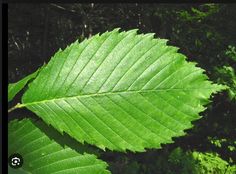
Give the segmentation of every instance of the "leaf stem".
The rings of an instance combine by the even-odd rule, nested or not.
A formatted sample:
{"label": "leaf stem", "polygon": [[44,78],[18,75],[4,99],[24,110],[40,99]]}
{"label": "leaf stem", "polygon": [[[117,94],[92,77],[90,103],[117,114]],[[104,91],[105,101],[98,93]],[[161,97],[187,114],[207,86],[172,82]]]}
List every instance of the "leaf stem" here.
{"label": "leaf stem", "polygon": [[21,103],[17,103],[15,106],[9,109],[8,108],[8,113],[9,113],[16,109],[20,108]]}

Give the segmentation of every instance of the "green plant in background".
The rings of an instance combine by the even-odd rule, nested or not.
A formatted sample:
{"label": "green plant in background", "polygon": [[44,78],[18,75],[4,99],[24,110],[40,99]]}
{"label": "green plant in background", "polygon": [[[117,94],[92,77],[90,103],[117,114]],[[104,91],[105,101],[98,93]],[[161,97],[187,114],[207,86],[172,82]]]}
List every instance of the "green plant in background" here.
{"label": "green plant in background", "polygon": [[201,22],[201,20],[205,19],[205,18],[218,12],[219,10],[219,6],[216,4],[204,4],[200,5],[199,9],[192,7],[190,12],[186,11],[181,11],[176,13],[182,18],[182,19],[188,21],[192,21]]}
{"label": "green plant in background", "polygon": [[[228,151],[228,153],[231,152],[231,153],[235,153],[236,151],[236,141],[234,139],[224,138],[219,138],[215,136],[216,137],[208,137],[209,142],[217,148],[220,149],[224,149],[224,151]],[[229,161],[230,163],[234,163],[233,159],[230,156]]]}
{"label": "green plant in background", "polygon": [[[227,89],[229,98],[231,100],[236,101],[236,77],[235,70],[232,66],[228,65],[225,65],[221,67],[215,67],[216,72],[215,75],[217,77],[215,77],[219,83],[227,85],[229,88]],[[230,45],[229,45],[226,51],[225,50],[225,55],[235,63],[236,63],[236,54],[235,47]]]}
{"label": "green plant in background", "polygon": [[226,49],[225,53],[228,57],[234,61],[236,61],[236,50],[235,46],[229,45],[227,51]]}
{"label": "green plant in background", "polygon": [[[59,134],[52,140],[46,135],[48,131],[46,127],[39,129],[39,125],[44,123],[50,125],[62,134],[66,133],[81,144],[87,143],[98,147],[103,150],[143,152],[147,149],[154,148],[159,149],[164,144],[173,143],[172,138],[185,135],[185,130],[193,127],[191,122],[200,118],[199,113],[206,109],[205,105],[209,103],[209,99],[212,94],[227,88],[226,86],[213,84],[204,73],[203,69],[196,67],[195,63],[187,62],[185,56],[177,52],[178,48],[166,44],[167,40],[154,38],[154,34],[137,34],[137,29],[119,33],[119,29],[114,29],[113,31],[94,36],[81,42],[76,41],[64,50],[59,50],[44,67],[40,69],[36,75],[31,75],[26,78],[30,82],[27,89],[22,98],[22,102],[13,107],[9,111],[19,108],[26,108],[30,110],[43,120],[37,121],[31,119],[17,120],[9,122],[9,154],[21,153],[26,162],[22,168],[26,171],[34,173],[109,173],[104,162],[97,160],[94,155],[79,152],[70,147],[62,146]],[[9,89],[9,96],[14,96],[20,88]],[[14,85],[22,88],[26,85],[24,79]],[[171,161],[175,163],[175,157],[171,157]],[[36,156],[40,156],[38,160],[33,160]]]}
{"label": "green plant in background", "polygon": [[230,100],[236,100],[236,77],[234,69],[230,66],[225,66],[218,68],[217,66],[216,70],[218,77],[217,81],[223,84],[225,84],[229,86],[231,88],[228,88],[228,95]]}
{"label": "green plant in background", "polygon": [[[121,161],[125,162],[125,167],[122,168],[122,173],[127,174],[133,173],[136,174],[147,174],[145,173],[166,174],[234,174],[236,171],[236,165],[231,165],[226,161],[220,158],[217,153],[209,152],[204,152],[192,151],[190,150],[186,151],[179,147],[177,147],[170,151],[165,151],[161,153],[151,160],[153,161],[148,164],[143,164],[137,161],[128,161],[128,159],[124,157]],[[116,166],[113,163],[112,166]]]}
{"label": "green plant in background", "polygon": [[169,154],[168,159],[169,163],[167,167],[169,166],[174,170],[169,170],[169,173],[174,173],[176,170],[180,170],[179,171],[175,173],[187,174],[209,174],[213,173],[222,174],[228,173],[229,174],[236,172],[236,165],[234,165],[230,166],[229,163],[219,157],[219,155],[215,153],[211,153],[207,152],[205,153],[194,151],[189,151],[185,152],[179,147],[175,149]]}
{"label": "green plant in background", "polygon": [[208,173],[231,174],[236,172],[236,165],[230,166],[229,163],[224,160],[221,159],[218,154],[214,153],[207,153],[193,152],[192,155],[196,162],[196,167],[195,165],[196,173],[202,174],[200,173]]}

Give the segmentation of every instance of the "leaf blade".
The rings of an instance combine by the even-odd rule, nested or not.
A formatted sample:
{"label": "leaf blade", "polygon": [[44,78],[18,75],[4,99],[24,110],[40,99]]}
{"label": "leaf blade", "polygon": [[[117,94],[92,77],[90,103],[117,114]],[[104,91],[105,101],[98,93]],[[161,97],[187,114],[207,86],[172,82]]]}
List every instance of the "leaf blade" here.
{"label": "leaf blade", "polygon": [[[21,172],[38,174],[45,173],[102,173],[107,174],[110,172],[106,170],[107,164],[102,161],[97,159],[95,155],[92,155],[83,151],[80,153],[72,149],[66,145],[62,146],[58,141],[64,141],[62,137],[58,134],[54,134],[53,131],[38,121],[37,122],[31,119],[24,119],[20,121],[16,120],[9,122],[9,150],[8,154],[17,153],[21,154],[23,158],[24,162],[22,168],[19,170],[14,169],[14,172],[23,171]],[[46,132],[50,132],[57,141],[50,139],[40,128],[44,128]],[[82,148],[86,150],[86,146]],[[79,147],[81,148],[81,144]]]}
{"label": "leaf blade", "polygon": [[16,94],[22,90],[28,82],[36,77],[39,72],[43,67],[39,68],[38,70],[31,74],[25,77],[19,81],[15,83],[12,83],[8,85],[8,102],[9,102],[14,98]]}
{"label": "leaf blade", "polygon": [[[211,94],[224,89],[224,86],[216,85],[209,81],[203,70],[195,66],[195,64],[186,62],[186,57],[177,52],[178,48],[166,45],[166,40],[153,38],[153,34],[137,35],[137,30],[133,30],[119,33],[117,29],[111,32],[107,32],[101,35],[97,35],[81,43],[74,43],[63,52],[70,52],[67,57],[56,54],[48,64],[47,70],[42,71],[32,84],[32,86],[23,96],[23,105],[34,112],[39,116],[47,123],[52,125],[61,132],[64,131],[79,141],[93,144],[103,149],[105,148],[122,151],[128,150],[135,151],[145,151],[145,148],[161,148],[161,144],[172,143],[172,137],[184,135],[184,130],[188,129],[192,127],[191,121],[199,119],[199,113],[206,109],[202,106],[209,103],[209,98]],[[39,81],[43,81],[48,76],[53,77],[53,74],[57,76],[54,81],[45,93],[38,93],[36,89],[43,90],[39,86]],[[57,64],[51,64],[58,61],[60,66],[57,70]],[[59,120],[64,120],[61,124]],[[33,95],[33,91],[37,92]]]}

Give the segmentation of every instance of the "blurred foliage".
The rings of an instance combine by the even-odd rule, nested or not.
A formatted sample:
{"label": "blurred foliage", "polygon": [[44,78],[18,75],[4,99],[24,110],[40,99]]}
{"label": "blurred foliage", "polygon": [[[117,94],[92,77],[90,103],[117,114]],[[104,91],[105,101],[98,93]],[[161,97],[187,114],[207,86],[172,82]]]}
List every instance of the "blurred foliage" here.
{"label": "blurred foliage", "polygon": [[227,50],[226,50],[225,54],[234,61],[236,61],[236,50],[235,46],[229,45]]}
{"label": "blurred foliage", "polygon": [[[225,174],[232,174],[236,172],[236,165],[231,165],[226,161],[220,158],[217,153],[207,152],[204,153],[195,151],[185,151],[179,147],[178,147],[169,152],[165,152],[160,155],[156,155],[148,164],[144,164],[134,160],[129,160],[128,158],[124,157],[120,159],[120,164],[124,163],[122,167],[123,174],[144,174],[148,173],[163,174],[163,173],[168,174]],[[116,168],[117,162],[111,164],[110,168],[114,170],[114,174],[120,173],[112,168]]]}
{"label": "blurred foliage", "polygon": [[[236,141],[232,139],[221,138],[221,139],[217,137],[208,137],[209,142],[217,148],[220,149],[224,149],[224,151],[228,151],[228,153],[232,152],[235,156],[236,152],[235,154],[236,150]],[[234,161],[233,160],[230,156],[229,161],[231,163],[236,162]]]}
{"label": "blurred foliage", "polygon": [[[214,99],[208,109],[201,114],[203,118],[193,123],[194,125],[193,129],[187,131],[187,136],[176,138],[174,144],[164,146],[162,150],[149,150],[144,153],[136,154],[130,153],[124,154],[113,152],[105,152],[101,157],[111,165],[111,169],[114,174],[123,173],[135,174],[144,173],[144,174],[159,173],[165,174],[172,173],[190,173],[195,171],[199,171],[207,173],[234,173],[233,168],[228,166],[235,164],[236,158],[235,145],[236,137],[236,103],[235,96],[236,88],[235,86],[236,52],[235,48],[236,44],[236,4],[200,4],[196,3],[192,4],[148,4],[144,3],[102,4],[91,3],[57,4],[53,3],[47,4],[13,4],[9,4],[8,14],[8,63],[9,61],[8,74],[9,82],[15,82],[39,68],[44,62],[48,62],[50,58],[59,48],[63,48],[77,39],[82,40],[86,37],[119,27],[123,30],[138,28],[140,32],[145,33],[151,32],[156,33],[156,37],[169,39],[169,44],[180,47],[180,52],[186,55],[190,61],[198,62],[198,66],[204,68],[210,79],[216,82],[224,84],[229,87],[228,91],[218,94]],[[14,113],[18,118],[27,111],[19,111]]]}
{"label": "blurred foliage", "polygon": [[218,83],[224,84],[228,86],[229,87],[228,90],[228,95],[230,100],[232,100],[236,101],[236,75],[234,69],[230,66],[225,66],[225,65],[222,67],[215,67],[216,71],[215,76],[216,74]]}
{"label": "blurred foliage", "polygon": [[[234,68],[228,63],[227,62],[221,67],[215,67],[215,69],[216,73],[214,75],[217,80],[218,83],[224,84],[228,86],[228,98],[234,102],[236,101],[236,76]],[[225,52],[225,56],[229,58],[235,63],[236,63],[236,51],[234,46],[230,45],[229,45]]]}
{"label": "blurred foliage", "polygon": [[202,5],[201,5],[197,8],[192,7],[190,12],[185,10],[178,12],[179,16],[183,19],[182,20],[193,22],[193,21],[197,22],[201,22],[201,20],[203,20],[207,17],[216,13],[219,11],[219,6],[215,4],[204,4]]}

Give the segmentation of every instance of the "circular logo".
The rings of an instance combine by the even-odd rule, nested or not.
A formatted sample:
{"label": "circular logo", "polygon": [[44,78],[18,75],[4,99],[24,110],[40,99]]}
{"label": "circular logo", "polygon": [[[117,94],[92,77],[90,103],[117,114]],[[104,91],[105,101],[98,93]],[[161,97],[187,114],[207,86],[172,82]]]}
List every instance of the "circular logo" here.
{"label": "circular logo", "polygon": [[10,166],[11,167],[15,169],[22,167],[23,163],[23,159],[21,155],[17,153],[10,155],[8,159],[8,162]]}

